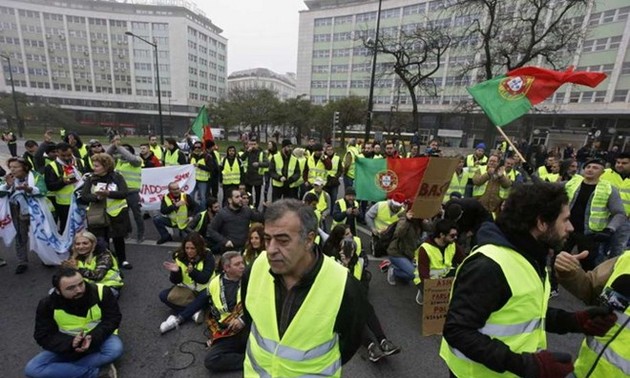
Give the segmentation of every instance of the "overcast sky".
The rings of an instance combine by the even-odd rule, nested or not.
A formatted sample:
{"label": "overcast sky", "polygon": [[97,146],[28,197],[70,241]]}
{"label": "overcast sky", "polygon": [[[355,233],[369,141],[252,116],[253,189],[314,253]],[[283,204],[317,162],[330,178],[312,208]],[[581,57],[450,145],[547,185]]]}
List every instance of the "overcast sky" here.
{"label": "overcast sky", "polygon": [[279,73],[296,72],[299,16],[298,11],[306,8],[302,0],[196,0],[196,2],[211,20],[216,25],[224,30],[222,35],[228,39],[228,73],[240,70],[261,67],[268,68]]}

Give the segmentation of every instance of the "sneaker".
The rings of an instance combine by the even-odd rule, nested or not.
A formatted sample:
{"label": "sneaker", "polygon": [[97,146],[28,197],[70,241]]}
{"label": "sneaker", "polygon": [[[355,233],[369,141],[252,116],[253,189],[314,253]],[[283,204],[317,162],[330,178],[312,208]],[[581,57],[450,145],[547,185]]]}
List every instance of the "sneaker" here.
{"label": "sneaker", "polygon": [[117,371],[113,363],[104,366],[99,369],[99,373],[98,378],[117,378]]}
{"label": "sneaker", "polygon": [[392,342],[387,339],[383,339],[380,343],[380,348],[384,355],[387,356],[393,355],[401,352],[401,348],[393,344]]}
{"label": "sneaker", "polygon": [[368,359],[372,362],[377,362],[386,356],[376,344],[377,343],[371,342],[367,349],[368,353]]}
{"label": "sneaker", "polygon": [[423,293],[419,288],[418,290],[415,299],[417,304],[421,306],[423,305]]}
{"label": "sneaker", "polygon": [[160,238],[156,243],[158,245],[160,245],[173,240],[172,236],[168,235],[170,236],[164,238]]}
{"label": "sneaker", "polygon": [[21,274],[25,273],[28,268],[29,267],[25,264],[21,264],[16,267],[15,274]]}
{"label": "sneaker", "polygon": [[389,265],[387,272],[387,281],[390,285],[394,286],[396,285],[396,281],[394,273],[394,267],[391,265]]}
{"label": "sneaker", "polygon": [[177,316],[173,315],[170,315],[165,321],[161,323],[160,328],[160,332],[163,334],[173,329],[178,328],[178,327],[181,323],[181,319]]}
{"label": "sneaker", "polygon": [[3,267],[7,265],[7,261],[4,259],[0,258],[0,267]]}
{"label": "sneaker", "polygon": [[203,310],[198,310],[200,311],[195,312],[192,317],[193,321],[197,324],[202,324],[204,320],[204,316],[205,314]]}
{"label": "sneaker", "polygon": [[121,265],[122,268],[128,270],[134,269],[133,268],[132,264],[131,264],[127,261],[123,261]]}
{"label": "sneaker", "polygon": [[381,272],[386,273],[388,270],[388,268],[391,264],[392,263],[388,260],[384,260],[379,264],[379,268]]}
{"label": "sneaker", "polygon": [[554,298],[559,296],[559,292],[556,288],[555,290],[551,290],[550,294],[550,298]]}

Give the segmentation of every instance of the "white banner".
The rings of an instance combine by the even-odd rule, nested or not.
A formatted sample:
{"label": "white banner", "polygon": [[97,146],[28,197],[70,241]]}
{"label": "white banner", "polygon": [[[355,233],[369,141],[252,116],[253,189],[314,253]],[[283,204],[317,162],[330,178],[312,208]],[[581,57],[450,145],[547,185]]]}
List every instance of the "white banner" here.
{"label": "white banner", "polygon": [[0,198],[0,238],[3,242],[6,247],[12,246],[13,241],[16,235],[16,230],[13,224],[11,213],[10,210],[9,197],[8,195]]}
{"label": "white banner", "polygon": [[177,182],[183,192],[190,194],[194,189],[196,183],[195,174],[195,168],[192,164],[152,168],[146,168],[142,169],[142,177],[140,193],[142,208],[144,211],[159,210],[161,201],[164,195],[168,194],[168,184],[172,182]]}

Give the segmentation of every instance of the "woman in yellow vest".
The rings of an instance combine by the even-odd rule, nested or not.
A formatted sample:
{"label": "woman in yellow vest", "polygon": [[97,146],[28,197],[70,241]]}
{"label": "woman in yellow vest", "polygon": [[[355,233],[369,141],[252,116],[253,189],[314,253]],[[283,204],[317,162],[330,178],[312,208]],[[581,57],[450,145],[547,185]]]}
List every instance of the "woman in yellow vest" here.
{"label": "woman in yellow vest", "polygon": [[63,266],[68,266],[78,270],[86,281],[104,285],[109,287],[114,295],[118,298],[120,291],[124,284],[118,266],[116,259],[103,243],[98,243],[95,235],[88,231],[83,231],[75,235],[70,258],[62,263]]}
{"label": "woman in yellow vest", "polygon": [[264,243],[264,226],[260,223],[255,223],[250,226],[247,242],[245,248],[243,252],[243,258],[246,265],[251,265],[259,255],[263,252],[265,248]]}
{"label": "woman in yellow vest", "polygon": [[173,261],[164,261],[163,266],[170,274],[169,279],[173,286],[160,292],[159,297],[161,301],[172,309],[174,313],[161,323],[160,330],[163,334],[177,327],[192,318],[199,325],[203,320],[203,309],[208,299],[207,286],[214,274],[215,262],[213,255],[206,247],[205,239],[198,232],[192,232],[185,237],[180,248],[173,253]]}
{"label": "woman in yellow vest", "polygon": [[115,254],[123,269],[131,269],[132,265],[127,261],[124,238],[131,232],[131,227],[126,199],[128,194],[128,188],[125,180],[122,175],[114,171],[114,161],[112,157],[104,152],[92,155],[93,173],[87,180],[81,191],[79,201],[89,206],[104,206],[103,222],[88,224],[88,230],[104,241],[108,246],[110,237],[113,241]]}

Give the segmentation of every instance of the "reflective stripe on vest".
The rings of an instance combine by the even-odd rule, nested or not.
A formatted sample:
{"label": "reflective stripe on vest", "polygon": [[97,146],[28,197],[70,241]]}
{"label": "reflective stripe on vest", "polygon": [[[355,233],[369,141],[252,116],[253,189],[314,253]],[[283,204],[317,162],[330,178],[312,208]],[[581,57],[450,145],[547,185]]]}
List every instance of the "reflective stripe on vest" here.
{"label": "reflective stripe on vest", "polygon": [[[314,158],[316,157],[312,156],[307,159],[307,165],[309,169],[308,176],[308,182],[312,185],[316,178],[321,178],[325,183],[327,178],[327,172],[321,158],[316,163]],[[323,153],[322,156],[323,158]]]}
{"label": "reflective stripe on vest", "polygon": [[454,172],[452,177],[448,188],[444,195],[443,202],[444,203],[448,202],[452,193],[455,192],[459,192],[463,197],[464,195],[467,182],[470,177],[467,169],[463,169],[461,176],[456,173],[458,172]]}
{"label": "reflective stripe on vest", "polygon": [[[107,270],[106,275],[97,283],[106,286],[117,288],[121,288],[124,284],[121,277],[118,265],[116,258],[112,255],[112,260],[113,264],[111,268]],[[90,263],[86,263],[77,259],[77,268],[81,268],[86,269],[92,271],[96,270],[96,258],[94,257]],[[84,276],[84,280],[88,282],[95,282],[85,277]],[[105,253],[110,253],[108,252],[102,252]]]}
{"label": "reflective stripe on vest", "polygon": [[199,232],[201,229],[205,219],[206,219],[207,215],[207,210],[205,210],[200,213],[200,215],[201,215],[198,223],[195,225],[194,230],[195,231]]}
{"label": "reflective stripe on vest", "polygon": [[374,220],[375,227],[379,233],[385,230],[392,224],[398,220],[398,215],[404,211],[402,208],[398,213],[392,214],[389,205],[389,201],[382,201],[377,204],[378,208],[376,216]]}
{"label": "reflective stripe on vest", "polygon": [[[86,334],[96,327],[100,323],[102,315],[100,306],[99,305],[103,297],[103,289],[104,285],[96,284],[99,299],[98,303],[94,304],[87,312],[86,317],[82,317],[70,314],[61,309],[54,309],[53,316],[60,332],[68,335],[75,336],[83,332]],[[117,330],[113,333],[117,334]]]}
{"label": "reflective stripe on vest", "polygon": [[[473,195],[474,197],[481,196],[485,193],[487,186],[487,185],[490,180],[487,180],[487,181],[480,185],[474,185],[473,188]],[[479,166],[477,172],[480,176],[486,174],[487,170],[487,166]]]}
{"label": "reflective stripe on vest", "polygon": [[[205,182],[209,180],[210,178],[210,172],[208,171],[203,170],[197,167],[195,167],[195,175],[196,181],[200,181]],[[194,165],[197,165],[195,164],[206,166],[205,156],[198,158],[192,154],[190,158],[190,163]]]}
{"label": "reflective stripe on vest", "polygon": [[[223,303],[222,298],[221,289],[222,285],[221,281],[225,275],[216,275],[210,282],[208,286],[208,293],[211,298],[212,303],[217,310],[220,315],[220,319],[218,321],[222,323],[231,313],[228,309],[227,303]],[[237,304],[241,302],[241,288],[239,283],[236,301]]]}
{"label": "reflective stripe on vest", "polygon": [[172,166],[179,165],[178,159],[179,157],[179,151],[180,150],[176,149],[172,151],[167,149],[164,159],[165,166]]}
{"label": "reflective stripe on vest", "polygon": [[[589,199],[589,203],[587,205],[587,209],[590,210],[586,217],[588,229],[594,232],[598,232],[603,230],[607,226],[610,215],[607,205],[608,200],[612,192],[612,185],[607,181],[599,181],[593,193]],[[570,207],[573,207],[574,201],[577,197],[577,193],[584,179],[582,176],[576,175],[564,185],[569,198]]]}
{"label": "reflective stripe on vest", "polygon": [[604,172],[600,178],[600,180],[606,181],[610,182],[612,186],[618,189],[626,214],[626,216],[630,216],[630,178],[622,178],[622,176],[611,168],[607,168]]}
{"label": "reflective stripe on vest", "polygon": [[339,337],[334,331],[334,326],[344,293],[348,271],[329,257],[323,257],[323,263],[311,287],[309,292],[283,336],[279,336],[275,299],[275,289],[274,278],[269,272],[270,267],[265,251],[253,263],[249,282],[255,282],[257,285],[249,285],[246,300],[246,307],[252,318],[252,325],[247,345],[244,372],[245,377],[259,376],[266,377],[323,376],[341,376],[341,357],[339,347]]}
{"label": "reflective stripe on vest", "polygon": [[[512,352],[517,354],[532,353],[546,348],[546,336],[544,326],[550,290],[549,280],[546,271],[544,280],[540,277],[532,265],[519,253],[509,248],[492,245],[484,245],[473,252],[471,256],[477,253],[481,253],[495,262],[499,265],[508,284],[512,295],[503,307],[490,314],[484,326],[477,331],[482,334],[500,341],[509,347]],[[508,372],[499,373],[466,357],[462,352],[450,346],[443,337],[440,349],[440,355],[445,361],[452,372],[459,377],[517,377],[513,374]]]}
{"label": "reflective stripe on vest", "polygon": [[[181,206],[174,212],[169,213],[168,216],[171,220],[173,225],[175,225],[181,230],[185,229],[187,224],[188,218],[188,212],[187,203],[186,205]],[[163,197],[166,204],[169,207],[173,205],[173,201],[171,199],[169,195]],[[180,201],[186,201],[186,194],[181,192],[180,197]]]}
{"label": "reflective stripe on vest", "polygon": [[141,187],[141,181],[142,169],[140,166],[136,167],[125,161],[119,160],[116,166],[116,171],[121,174],[127,183],[128,189],[135,190],[139,190]]}
{"label": "reflective stripe on vest", "polygon": [[[342,213],[346,213],[347,209],[347,205],[345,199],[341,198],[336,201],[339,205],[340,210]],[[345,221],[338,222],[333,219],[333,228],[338,224],[346,224],[347,222],[347,217]],[[353,207],[358,208],[359,206],[358,202],[354,200]],[[356,217],[354,220],[354,225],[356,231]]]}
{"label": "reflective stripe on vest", "polygon": [[[276,173],[280,176],[283,176],[284,160],[283,161],[282,153],[278,152],[273,156]],[[289,161],[289,165],[286,178],[288,179],[290,177],[295,173],[295,170],[298,165],[298,161],[296,157],[290,154]],[[272,185],[275,187],[283,187],[284,183],[278,180],[272,180]]]}
{"label": "reflective stripe on vest", "polygon": [[[179,267],[181,271],[182,275],[182,282],[179,286],[184,286],[196,292],[200,292],[202,290],[206,289],[208,283],[204,284],[196,283],[190,276],[188,272],[188,265],[184,264],[183,262],[176,258],[175,261]],[[204,266],[204,261],[200,260],[193,268],[195,270],[202,271]]]}
{"label": "reflective stripe on vest", "polygon": [[[615,311],[617,318],[616,324],[602,337],[598,337],[588,336],[584,341],[581,346],[578,357],[575,363],[575,373],[577,377],[585,377],[605,345],[609,343],[603,353],[590,377],[597,378],[604,378],[630,376],[630,336],[630,324],[625,324],[625,328],[613,339],[612,338],[630,317],[630,307],[623,312]],[[615,280],[622,275],[626,275],[630,273],[630,252],[626,251],[620,256],[616,262],[611,275],[607,281],[604,290],[609,289]]]}
{"label": "reflective stripe on vest", "polygon": [[226,156],[223,161],[223,169],[222,173],[223,181],[223,185],[236,185],[240,184],[241,168],[237,158],[234,158],[231,166]]}
{"label": "reflective stripe on vest", "polygon": [[[75,187],[74,184],[68,184],[56,191],[54,191],[55,200],[58,205],[70,205],[72,197],[74,194]],[[65,174],[62,168],[61,175],[59,169],[59,163],[54,161],[50,164],[52,168],[57,177],[62,178]]]}
{"label": "reflective stripe on vest", "polygon": [[[435,279],[444,277],[452,268],[452,261],[456,251],[456,245],[454,242],[447,245],[443,255],[439,248],[429,243],[425,242],[414,252],[414,263],[416,267],[418,267],[419,253],[419,249],[422,248],[426,251],[429,261],[430,278]],[[416,285],[421,283],[421,279],[419,276],[419,269],[414,269],[414,282]]]}

